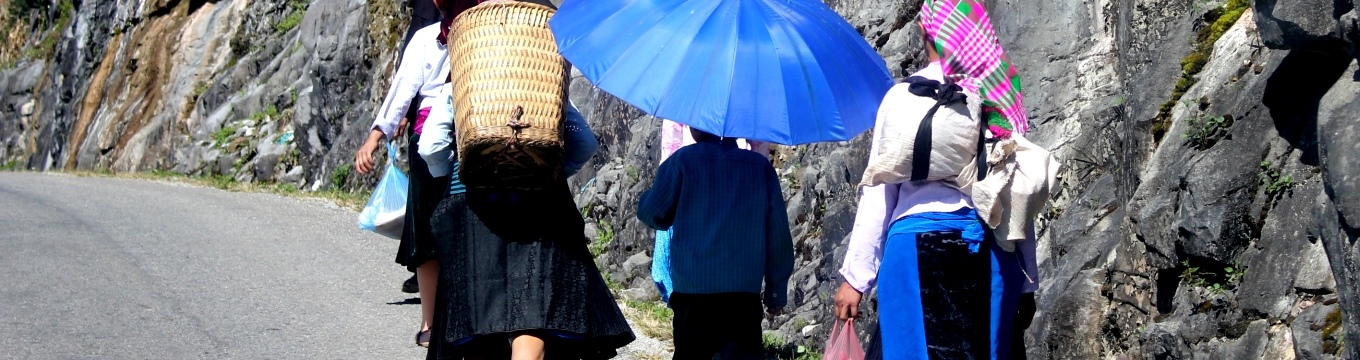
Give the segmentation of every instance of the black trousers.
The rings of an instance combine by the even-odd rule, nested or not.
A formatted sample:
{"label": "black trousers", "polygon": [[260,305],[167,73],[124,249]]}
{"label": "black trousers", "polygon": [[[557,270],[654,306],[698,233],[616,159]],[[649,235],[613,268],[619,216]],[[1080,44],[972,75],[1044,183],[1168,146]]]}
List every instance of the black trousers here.
{"label": "black trousers", "polygon": [[689,294],[676,292],[672,294],[670,304],[675,313],[673,325],[675,351],[673,359],[680,360],[748,359],[763,360],[762,330],[761,325],[764,313],[759,294],[748,293]]}
{"label": "black trousers", "polygon": [[1011,345],[1011,360],[1023,360],[1027,359],[1027,354],[1024,339],[1024,335],[1026,331],[1032,323],[1033,318],[1037,311],[1037,305],[1034,293],[1022,293],[1017,308],[1017,313],[1014,321],[1012,342]]}

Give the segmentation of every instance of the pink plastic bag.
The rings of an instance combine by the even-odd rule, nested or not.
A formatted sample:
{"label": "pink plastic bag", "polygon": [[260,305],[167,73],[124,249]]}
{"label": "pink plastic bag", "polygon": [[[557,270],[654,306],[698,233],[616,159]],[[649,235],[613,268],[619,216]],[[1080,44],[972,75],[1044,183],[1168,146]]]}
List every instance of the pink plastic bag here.
{"label": "pink plastic bag", "polygon": [[853,320],[848,319],[843,323],[839,324],[833,329],[830,337],[826,345],[823,360],[863,360],[865,357],[865,353],[858,339],[852,323]]}

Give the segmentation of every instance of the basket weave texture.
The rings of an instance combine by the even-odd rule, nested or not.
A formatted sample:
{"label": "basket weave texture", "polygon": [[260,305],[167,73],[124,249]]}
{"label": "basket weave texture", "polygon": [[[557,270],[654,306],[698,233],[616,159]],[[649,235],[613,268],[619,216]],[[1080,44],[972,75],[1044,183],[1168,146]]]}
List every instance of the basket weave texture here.
{"label": "basket weave texture", "polygon": [[570,65],[560,54],[548,23],[555,10],[545,6],[523,2],[482,3],[460,14],[450,30],[449,50],[461,181],[469,187],[487,188],[541,189],[550,185],[562,175],[563,125]]}

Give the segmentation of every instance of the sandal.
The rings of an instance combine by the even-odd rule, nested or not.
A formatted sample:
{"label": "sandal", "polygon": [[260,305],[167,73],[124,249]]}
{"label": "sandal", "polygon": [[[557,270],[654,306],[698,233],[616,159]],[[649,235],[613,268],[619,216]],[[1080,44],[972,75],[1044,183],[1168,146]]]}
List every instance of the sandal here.
{"label": "sandal", "polygon": [[428,348],[430,343],[431,333],[429,329],[418,332],[415,337],[416,346],[419,346]]}

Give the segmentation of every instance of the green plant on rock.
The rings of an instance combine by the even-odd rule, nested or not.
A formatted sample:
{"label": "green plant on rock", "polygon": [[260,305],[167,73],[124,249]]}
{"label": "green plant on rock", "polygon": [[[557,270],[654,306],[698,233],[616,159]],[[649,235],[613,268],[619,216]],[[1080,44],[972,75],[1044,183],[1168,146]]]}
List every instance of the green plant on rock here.
{"label": "green plant on rock", "polygon": [[597,238],[589,245],[589,249],[592,255],[597,257],[605,252],[608,246],[616,236],[611,222],[607,220],[601,220],[598,224],[598,233]]}
{"label": "green plant on rock", "polygon": [[762,341],[765,351],[766,359],[793,360],[815,360],[822,359],[822,354],[814,351],[810,348],[806,346],[794,344],[787,341],[781,336],[765,332],[762,336]]}
{"label": "green plant on rock", "polygon": [[1233,24],[1237,22],[1250,5],[1249,0],[1228,0],[1221,9],[1212,10],[1206,17],[1208,24],[1197,32],[1192,51],[1183,58],[1181,62],[1182,72],[1176,83],[1175,87],[1169,100],[1161,105],[1152,125],[1152,129],[1155,141],[1160,142],[1170,126],[1171,112],[1176,104],[1181,98],[1197,81],[1196,77],[1207,63],[1212,54],[1214,45]]}
{"label": "green plant on rock", "polygon": [[305,14],[305,12],[309,4],[309,2],[305,0],[296,0],[289,3],[290,12],[282,19],[274,25],[275,31],[280,34],[285,33],[297,27],[301,22]]}
{"label": "green plant on rock", "polygon": [[299,150],[295,146],[288,151],[280,158],[279,163],[290,166],[295,166],[299,164],[301,155]]}
{"label": "green plant on rock", "polygon": [[[27,48],[24,52],[23,57],[27,59],[49,59],[55,55],[56,49],[61,39],[65,29],[70,25],[75,15],[75,7],[72,0],[62,0],[57,3],[57,13],[56,18],[51,21],[46,33],[42,37],[37,46]],[[11,7],[15,4],[11,2]]]}
{"label": "green plant on rock", "polygon": [[1182,283],[1196,287],[1203,287],[1206,285],[1206,281],[1200,273],[1200,267],[1195,267],[1190,265],[1188,260],[1185,260],[1181,263],[1184,268],[1179,276]]}
{"label": "green plant on rock", "polygon": [[296,184],[290,183],[278,183],[275,190],[281,193],[288,194],[296,193],[300,190]]}
{"label": "green plant on rock", "polygon": [[1199,116],[1191,117],[1186,120],[1189,128],[1186,132],[1182,134],[1182,139],[1185,140],[1186,144],[1196,149],[1203,150],[1209,148],[1227,133],[1227,129],[1233,125],[1233,118],[1230,114],[1225,116]]}
{"label": "green plant on rock", "polygon": [[44,0],[10,0],[6,7],[7,14],[10,19],[20,19],[27,18],[30,12],[36,11],[40,13],[44,12],[51,6],[50,1]]}
{"label": "green plant on rock", "polygon": [[1281,170],[1275,167],[1268,161],[1263,161],[1260,165],[1261,171],[1258,175],[1267,195],[1274,197],[1279,195],[1291,189],[1295,184],[1290,175],[1284,175]]}
{"label": "green plant on rock", "polygon": [[222,174],[213,175],[207,179],[210,185],[216,188],[224,190],[232,189],[236,184],[236,180],[232,177],[228,175]]}
{"label": "green plant on rock", "polygon": [[1218,283],[1213,283],[1206,287],[1205,287],[1210,293],[1215,294],[1223,294],[1227,290],[1224,284]]}
{"label": "green plant on rock", "polygon": [[210,84],[206,82],[200,82],[198,86],[196,86],[194,90],[193,97],[196,99],[202,96],[210,88]]}
{"label": "green plant on rock", "polygon": [[233,126],[225,126],[220,129],[213,135],[213,139],[216,145],[216,146],[220,147],[224,145],[234,136],[238,129]]}
{"label": "green plant on rock", "polygon": [[1246,269],[1242,267],[1236,260],[1233,265],[1224,268],[1224,274],[1226,278],[1226,282],[1235,288],[1239,285],[1246,274]]}
{"label": "green plant on rock", "polygon": [[267,106],[261,111],[252,114],[249,118],[257,123],[262,121],[268,118],[269,119],[277,118],[280,113],[277,107],[271,104]]}
{"label": "green plant on rock", "polygon": [[629,165],[625,170],[627,175],[631,180],[631,184],[636,184],[640,179],[640,170],[638,167]]}
{"label": "green plant on rock", "polygon": [[352,164],[344,164],[334,169],[330,175],[330,185],[332,189],[341,189],[348,180],[352,169]]}
{"label": "green plant on rock", "polygon": [[1342,334],[1344,330],[1342,326],[1342,314],[1340,306],[1327,314],[1321,332],[1321,336],[1323,340],[1322,350],[1326,353],[1334,355],[1340,354],[1344,344],[1344,337]]}

